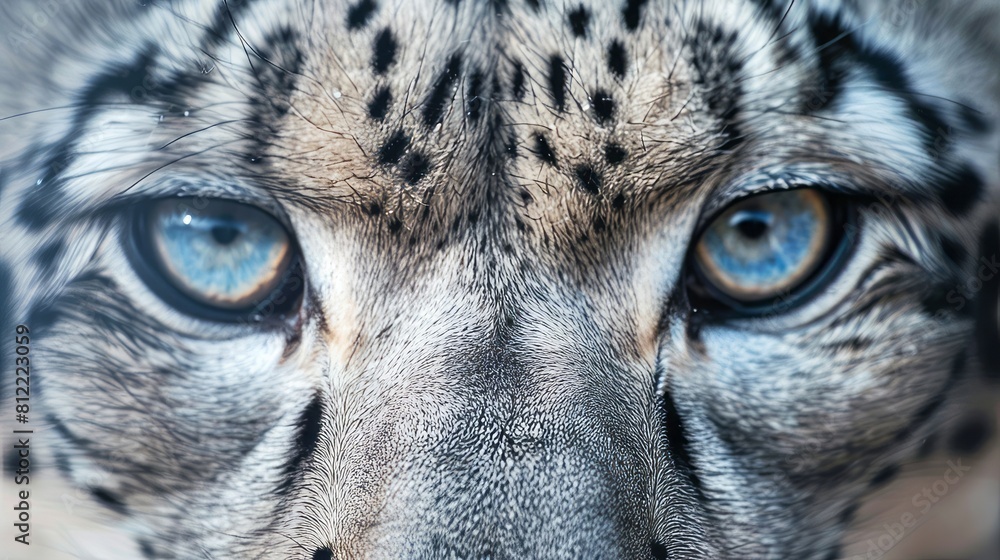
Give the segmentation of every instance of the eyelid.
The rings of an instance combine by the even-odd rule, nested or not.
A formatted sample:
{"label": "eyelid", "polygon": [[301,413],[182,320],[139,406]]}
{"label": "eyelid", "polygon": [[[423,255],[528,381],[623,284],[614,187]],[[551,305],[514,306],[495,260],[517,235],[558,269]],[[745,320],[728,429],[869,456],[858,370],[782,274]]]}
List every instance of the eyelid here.
{"label": "eyelid", "polygon": [[867,174],[860,176],[825,163],[804,162],[784,165],[776,167],[766,167],[727,182],[710,195],[701,209],[701,213],[694,237],[698,238],[715,219],[735,203],[752,196],[801,188],[817,189],[839,197],[866,199],[877,198],[883,194],[879,188],[881,183]]}
{"label": "eyelid", "polygon": [[141,191],[120,193],[94,210],[93,214],[115,216],[126,214],[134,207],[154,204],[161,200],[176,199],[191,199],[193,208],[199,208],[193,201],[226,201],[254,207],[272,216],[294,237],[294,229],[285,208],[273,196],[260,194],[255,188],[246,186],[235,181],[223,187],[215,182],[207,182],[202,179],[197,181],[178,178]]}

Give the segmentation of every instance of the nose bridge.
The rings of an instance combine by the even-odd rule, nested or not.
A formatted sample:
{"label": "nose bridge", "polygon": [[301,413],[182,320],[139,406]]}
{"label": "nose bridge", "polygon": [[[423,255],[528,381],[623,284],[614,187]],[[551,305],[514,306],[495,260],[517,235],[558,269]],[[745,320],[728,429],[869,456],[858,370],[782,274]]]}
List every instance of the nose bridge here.
{"label": "nose bridge", "polygon": [[[331,424],[328,471],[324,476],[342,500],[331,503],[335,540],[347,554],[368,557],[578,557],[602,550],[596,557],[627,557],[630,547],[645,540],[649,472],[648,445],[641,440],[643,418],[639,402],[630,410],[620,404],[626,399],[602,397],[616,388],[592,386],[595,379],[621,379],[622,371],[599,374],[606,367],[584,351],[575,356],[562,353],[549,341],[538,341],[539,325],[524,324],[523,307],[500,308],[495,299],[467,287],[463,292],[452,285],[446,290],[432,290],[452,303],[443,313],[411,305],[386,335],[371,339],[351,384],[334,396],[335,410],[347,416]],[[551,324],[548,335],[584,345],[565,316]],[[561,333],[555,325],[567,325]]]}
{"label": "nose bridge", "polygon": [[[636,528],[628,525],[636,519],[625,512],[630,504],[619,503],[625,494],[624,482],[607,460],[608,456],[628,456],[627,441],[610,442],[599,426],[568,399],[548,398],[531,376],[531,369],[498,346],[450,363],[450,375],[462,377],[467,383],[463,389],[441,395],[457,401],[443,417],[439,430],[413,446],[390,485],[376,527],[365,539],[374,551],[390,550],[401,556],[439,556],[443,552],[464,557],[526,557],[559,556],[574,557],[603,550],[597,557],[621,557]],[[408,543],[401,551],[399,542]]]}

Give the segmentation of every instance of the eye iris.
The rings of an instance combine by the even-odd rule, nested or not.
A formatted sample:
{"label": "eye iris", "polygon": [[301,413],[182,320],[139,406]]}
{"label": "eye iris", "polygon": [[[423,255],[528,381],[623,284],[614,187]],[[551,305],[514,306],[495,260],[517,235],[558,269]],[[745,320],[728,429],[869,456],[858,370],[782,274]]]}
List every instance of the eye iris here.
{"label": "eye iris", "polygon": [[751,302],[774,298],[795,287],[816,270],[826,253],[829,242],[830,211],[824,196],[809,188],[752,197],[731,207],[711,225],[700,240],[696,250],[697,265],[710,284],[728,296],[742,302]]}
{"label": "eye iris", "polygon": [[196,301],[218,308],[234,310],[246,309],[266,299],[281,283],[290,264],[292,252],[290,239],[284,229],[270,215],[251,207],[223,201],[215,201],[198,210],[187,208],[179,200],[168,200],[154,206],[148,221],[151,231],[153,249],[163,272],[175,287]]}

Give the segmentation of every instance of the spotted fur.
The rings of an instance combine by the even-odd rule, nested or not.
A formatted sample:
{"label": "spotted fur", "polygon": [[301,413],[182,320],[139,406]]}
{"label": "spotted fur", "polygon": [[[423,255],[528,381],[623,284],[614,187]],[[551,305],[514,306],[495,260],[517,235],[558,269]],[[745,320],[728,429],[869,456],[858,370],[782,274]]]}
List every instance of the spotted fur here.
{"label": "spotted fur", "polygon": [[[37,539],[57,542],[44,528],[55,516],[113,533],[92,553],[68,544],[48,546],[98,558],[880,558],[906,549],[898,540],[882,551],[883,513],[896,504],[932,518],[909,500],[905,484],[928,471],[930,488],[950,460],[975,464],[968,479],[988,480],[995,457],[998,285],[985,277],[997,255],[996,199],[1000,181],[1000,11],[995,1],[556,0],[106,0],[16,0],[0,5],[0,342],[4,408],[10,400],[13,326],[31,327],[39,498],[53,505],[37,518]],[[129,208],[163,195],[226,198],[258,205],[289,223],[304,256],[305,304],[293,320],[222,325],[186,316],[157,297],[128,260]],[[691,305],[685,286],[692,237],[724,206],[751,191],[820,185],[858,201],[860,226],[849,231],[854,253],[831,286],[802,304],[782,306],[763,318],[735,320]]]}

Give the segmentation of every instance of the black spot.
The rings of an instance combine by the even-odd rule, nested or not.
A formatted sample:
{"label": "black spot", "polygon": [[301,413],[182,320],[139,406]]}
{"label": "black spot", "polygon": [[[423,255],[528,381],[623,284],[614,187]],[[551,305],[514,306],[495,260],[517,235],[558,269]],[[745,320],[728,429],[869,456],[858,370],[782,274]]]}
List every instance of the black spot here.
{"label": "black spot", "polygon": [[316,550],[312,556],[312,560],[333,560],[334,554],[332,550],[328,547],[323,547]]}
{"label": "black spot", "polygon": [[541,0],[526,0],[526,3],[537,13],[540,9],[541,4]]}
{"label": "black spot", "polygon": [[222,44],[236,31],[237,22],[243,12],[249,8],[254,2],[253,0],[244,0],[240,2],[223,0],[219,2],[210,27],[207,30],[202,42],[202,51],[209,51],[213,48]]}
{"label": "black spot", "polygon": [[922,295],[919,301],[923,311],[927,315],[936,319],[948,315],[966,315],[971,309],[963,297],[959,299],[958,293],[951,289],[946,285],[939,283],[930,286],[926,292]]}
{"label": "black spot", "polygon": [[33,256],[32,260],[45,272],[50,272],[55,262],[61,255],[65,248],[64,240],[58,239],[48,243],[37,252]]}
{"label": "black spot", "polygon": [[718,150],[731,150],[743,139],[738,126],[738,120],[743,93],[741,76],[743,67],[743,58],[736,52],[735,45],[737,35],[735,31],[727,31],[717,26],[710,26],[699,20],[687,41],[693,55],[691,60],[694,68],[694,81],[704,93],[704,98],[709,111],[721,121],[724,137],[722,145],[718,146]]}
{"label": "black spot", "polygon": [[135,101],[142,101],[150,96],[161,86],[166,86],[166,84],[160,84],[154,79],[153,74],[159,49],[151,44],[144,47],[132,62],[126,65],[119,64],[109,67],[103,74],[99,74],[87,85],[79,99],[80,107],[77,114],[77,125],[80,120],[90,117],[105,100],[117,96],[126,96]]}
{"label": "black spot", "polygon": [[402,222],[398,219],[392,219],[388,224],[387,228],[390,233],[394,235],[398,234],[402,228]]}
{"label": "black spot", "polygon": [[[856,54],[858,60],[872,72],[876,80],[889,91],[897,94],[906,102],[908,115],[925,129],[925,145],[932,154],[942,155],[947,147],[947,138],[950,134],[949,127],[939,111],[929,105],[917,95],[913,93],[910,81],[906,76],[904,64],[898,55],[872,47],[859,49]],[[852,48],[859,48],[856,43]]]}
{"label": "black spot", "polygon": [[606,222],[604,218],[600,216],[596,216],[593,220],[593,229],[596,234],[603,232],[606,228]]}
{"label": "black spot", "polygon": [[[975,305],[977,326],[975,336],[978,355],[982,364],[982,372],[987,379],[1000,380],[1000,324],[997,317],[997,311],[1000,307],[1000,277],[996,276],[985,282],[977,297]],[[1000,225],[995,221],[990,221],[980,235],[978,253],[990,264],[1000,258]]]}
{"label": "black spot", "polygon": [[421,153],[413,153],[403,164],[401,169],[404,179],[407,183],[412,185],[417,183],[427,175],[431,168],[430,160],[426,156]]}
{"label": "black spot", "polygon": [[575,172],[581,187],[590,194],[597,194],[600,192],[602,179],[599,173],[597,173],[591,166],[583,164],[576,167]]}
{"label": "black spot", "polygon": [[254,109],[249,117],[256,137],[266,136],[259,134],[261,130],[272,136],[278,132],[273,124],[276,116],[287,114],[291,107],[289,102],[290,92],[295,91],[295,85],[305,57],[298,45],[300,38],[297,32],[289,26],[280,26],[265,37],[263,42],[255,47],[254,53],[267,63],[255,64],[255,94],[251,96],[251,102]]}
{"label": "black spot", "polygon": [[625,202],[625,196],[622,194],[617,194],[612,200],[611,204],[613,209],[618,210],[623,209]]}
{"label": "black spot", "polygon": [[52,183],[35,186],[33,191],[27,194],[18,208],[17,215],[19,222],[31,230],[36,231],[48,225],[60,214],[60,210],[63,206],[65,199],[61,184]]}
{"label": "black spot", "polygon": [[533,203],[534,200],[532,195],[526,190],[521,190],[520,195],[522,200],[525,205],[529,205]]}
{"label": "black spot", "polygon": [[670,560],[671,557],[668,550],[666,546],[658,542],[654,541],[651,544],[651,553],[653,560]]}
{"label": "black spot", "polygon": [[870,481],[870,486],[874,488],[883,486],[895,478],[900,473],[900,467],[894,464],[885,467],[876,474]]}
{"label": "black spot", "polygon": [[846,55],[854,51],[854,40],[850,31],[842,23],[839,16],[833,16],[820,12],[811,17],[810,26],[819,60],[820,84],[811,87],[814,94],[809,96],[810,103],[807,108],[814,112],[829,107],[841,93],[847,70],[841,65],[840,60]]}
{"label": "black spot", "polygon": [[507,155],[511,158],[518,158],[518,146],[516,138],[511,137],[507,143],[505,149]]}
{"label": "black spot", "polygon": [[964,166],[953,174],[950,179],[939,187],[939,194],[946,208],[954,215],[961,216],[969,212],[980,198],[984,187],[983,181],[977,173],[969,166]]}
{"label": "black spot", "polygon": [[557,158],[555,153],[549,144],[545,136],[541,134],[536,134],[534,138],[534,148],[532,151],[536,156],[544,162],[554,166],[557,165]]}
{"label": "black spot", "polygon": [[809,26],[813,34],[819,60],[820,82],[819,86],[810,86],[811,94],[805,96],[809,101],[805,110],[814,112],[827,107],[834,102],[843,90],[843,83],[849,71],[859,64],[870,71],[874,79],[888,91],[898,96],[905,102],[909,116],[924,128],[925,145],[931,154],[939,159],[946,152],[949,127],[939,111],[913,92],[902,61],[898,55],[871,45],[865,45],[858,42],[852,29],[847,26],[838,12],[816,11],[810,14]]}
{"label": "black spot", "polygon": [[944,403],[952,386],[962,377],[967,364],[967,355],[963,352],[956,356],[953,362],[948,380],[947,380],[943,389],[935,394],[915,415],[911,427],[906,430],[912,431],[930,419],[933,415]]}
{"label": "black spot", "polygon": [[611,42],[607,51],[607,58],[609,70],[619,79],[623,79],[627,72],[627,51],[625,46],[621,41],[616,39]]}
{"label": "black spot", "polygon": [[20,456],[16,450],[10,449],[12,450],[5,450],[4,455],[4,472],[14,474],[20,467]]}
{"label": "black spot", "polygon": [[951,236],[944,234],[940,234],[940,243],[942,251],[951,264],[961,267],[967,257],[967,252],[960,242]]}
{"label": "black spot", "polygon": [[65,136],[48,150],[49,155],[42,165],[42,174],[39,181],[25,197],[17,211],[17,219],[29,229],[37,231],[51,223],[62,211],[62,205],[66,202],[60,177],[76,158],[76,143],[83,133],[88,121],[98,109],[110,99],[124,97],[133,102],[143,102],[165,87],[154,79],[154,70],[158,49],[149,44],[130,63],[109,65],[88,84],[76,101],[77,110],[70,129]]}
{"label": "black spot", "polygon": [[514,98],[519,101],[522,100],[525,92],[525,84],[526,78],[524,66],[519,62],[515,62],[514,67],[514,74],[512,80],[511,90]]}
{"label": "black spot", "polygon": [[452,94],[452,88],[461,71],[461,55],[453,54],[450,58],[443,73],[439,75],[423,107],[423,121],[425,125],[430,126],[436,125],[442,118],[445,106]]}
{"label": "black spot", "polygon": [[385,74],[393,63],[396,61],[398,45],[390,29],[386,28],[381,31],[376,37],[373,48],[372,66],[375,73],[379,75]]}
{"label": "black spot", "polygon": [[849,506],[844,510],[842,512],[840,516],[840,524],[846,524],[852,522],[859,509],[860,504],[856,503]]}
{"label": "black spot", "polygon": [[782,19],[787,8],[780,7],[772,0],[751,0],[757,6],[761,13],[776,23]]}
{"label": "black spot", "polygon": [[590,21],[590,14],[586,8],[582,5],[581,5],[567,15],[570,28],[574,36],[579,37],[586,37],[587,33],[587,29]]}
{"label": "black spot", "polygon": [[375,93],[368,105],[368,113],[371,118],[377,121],[382,121],[387,114],[389,106],[392,101],[392,95],[387,86],[381,86]]}
{"label": "black spot", "polygon": [[299,472],[302,466],[314,453],[318,445],[322,431],[323,418],[324,412],[321,394],[316,393],[299,417],[296,426],[296,433],[293,451],[286,463],[283,470],[284,474],[283,480],[277,490],[278,494],[284,494],[290,489],[293,482],[293,475]]}
{"label": "black spot", "polygon": [[669,454],[678,470],[687,478],[698,496],[704,501],[704,496],[700,479],[692,462],[689,450],[690,444],[680,415],[670,394],[665,394],[663,402],[663,427]]}
{"label": "black spot", "polygon": [[409,146],[410,139],[402,130],[398,131],[386,141],[378,151],[378,162],[385,165],[390,165],[399,162]]}
{"label": "black spot", "polygon": [[70,461],[66,453],[59,451],[55,451],[55,463],[57,470],[64,476],[69,478],[72,474],[72,470],[70,465]]}
{"label": "black spot", "polygon": [[97,487],[91,489],[91,495],[105,506],[119,514],[125,515],[128,511],[126,505],[122,499],[112,492],[103,488],[95,488]]}
{"label": "black spot", "polygon": [[42,332],[46,331],[58,322],[63,316],[61,309],[49,302],[35,304],[29,311],[28,316],[30,323],[32,329]]}
{"label": "black spot", "polygon": [[957,454],[970,455],[978,452],[992,436],[993,428],[990,418],[984,414],[976,414],[965,417],[956,428],[948,442],[950,450]]}
{"label": "black spot", "polygon": [[479,70],[473,72],[469,81],[467,97],[468,97],[468,115],[469,119],[475,122],[480,118],[483,99],[481,95],[484,82],[484,76]]}
{"label": "black spot", "polygon": [[138,542],[141,554],[147,559],[152,560],[157,557],[157,553],[155,548],[153,544],[147,540],[143,539]]}
{"label": "black spot", "polygon": [[348,30],[354,30],[366,26],[372,16],[377,8],[376,3],[372,0],[360,0],[348,9],[347,26]]}
{"label": "black spot", "polygon": [[966,129],[973,133],[982,134],[989,132],[992,126],[983,113],[967,105],[959,105],[959,113]]}
{"label": "black spot", "polygon": [[566,101],[568,72],[563,59],[560,55],[554,55],[550,58],[549,65],[548,81],[549,83],[549,91],[555,106],[560,111],[564,110]]}
{"label": "black spot", "polygon": [[612,165],[617,165],[623,162],[628,154],[624,148],[615,143],[610,143],[605,146],[604,155],[607,162]]}
{"label": "black spot", "polygon": [[613,117],[615,110],[615,103],[613,98],[605,90],[598,90],[592,95],[592,100],[595,117],[599,123],[604,124]]}
{"label": "black spot", "polygon": [[377,202],[373,200],[368,207],[362,207],[367,214],[374,217],[380,215],[382,211],[381,205]]}
{"label": "black spot", "polygon": [[626,0],[625,6],[622,11],[624,23],[630,31],[635,31],[638,27],[640,23],[643,8],[648,1],[649,0]]}

